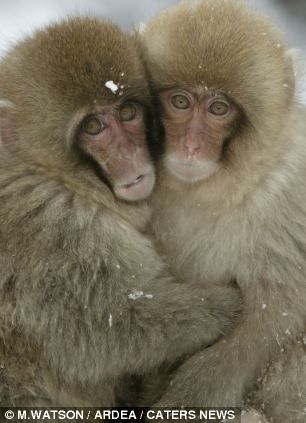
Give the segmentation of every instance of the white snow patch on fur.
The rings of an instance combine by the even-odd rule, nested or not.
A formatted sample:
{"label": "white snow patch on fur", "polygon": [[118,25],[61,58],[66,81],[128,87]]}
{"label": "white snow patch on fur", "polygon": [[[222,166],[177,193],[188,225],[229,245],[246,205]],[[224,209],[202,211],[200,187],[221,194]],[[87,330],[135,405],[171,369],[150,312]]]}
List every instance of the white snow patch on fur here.
{"label": "white snow patch on fur", "polygon": [[111,90],[114,94],[116,93],[118,89],[118,85],[116,84],[111,80],[109,82],[108,80],[105,84],[105,86]]}

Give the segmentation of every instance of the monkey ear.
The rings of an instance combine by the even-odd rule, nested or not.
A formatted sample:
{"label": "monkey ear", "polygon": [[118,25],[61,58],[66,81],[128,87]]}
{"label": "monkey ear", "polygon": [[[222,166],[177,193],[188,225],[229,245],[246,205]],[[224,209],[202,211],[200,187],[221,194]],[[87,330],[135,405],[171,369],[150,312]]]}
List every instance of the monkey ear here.
{"label": "monkey ear", "polygon": [[288,55],[292,61],[294,70],[295,80],[295,98],[297,103],[302,106],[306,106],[306,55],[301,50],[297,49],[291,49],[288,51]]}
{"label": "monkey ear", "polygon": [[9,101],[0,99],[0,146],[6,145],[10,144],[11,139],[12,141],[14,131],[13,120],[13,111],[14,105],[10,102]]}

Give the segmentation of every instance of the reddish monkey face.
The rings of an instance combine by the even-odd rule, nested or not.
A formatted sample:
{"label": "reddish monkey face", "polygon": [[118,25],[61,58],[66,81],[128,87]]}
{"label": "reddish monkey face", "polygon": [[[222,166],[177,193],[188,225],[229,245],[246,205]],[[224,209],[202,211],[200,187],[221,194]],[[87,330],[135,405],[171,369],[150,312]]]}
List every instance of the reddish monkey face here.
{"label": "reddish monkey face", "polygon": [[178,88],[173,88],[162,92],[160,96],[163,110],[163,120],[166,137],[166,147],[165,162],[166,166],[171,173],[180,179],[192,182],[203,180],[211,176],[218,171],[221,165],[221,160],[225,143],[231,135],[239,114],[238,108],[224,94],[207,90],[196,92]]}
{"label": "reddish monkey face", "polygon": [[81,149],[95,161],[101,168],[113,189],[114,194],[119,198],[129,201],[135,201],[144,199],[151,194],[155,181],[155,173],[149,157],[146,140],[143,108],[140,104],[133,102],[126,102],[117,108],[108,108],[86,117],[81,123],[79,135],[79,141]]}

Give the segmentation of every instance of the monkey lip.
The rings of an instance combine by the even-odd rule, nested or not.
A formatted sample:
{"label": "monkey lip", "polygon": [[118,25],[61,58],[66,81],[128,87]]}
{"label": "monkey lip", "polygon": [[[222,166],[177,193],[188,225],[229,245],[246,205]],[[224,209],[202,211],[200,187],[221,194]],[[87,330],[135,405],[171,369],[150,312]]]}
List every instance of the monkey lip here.
{"label": "monkey lip", "polygon": [[130,201],[138,201],[143,200],[148,197],[151,193],[153,189],[155,182],[155,176],[153,172],[141,174],[134,179],[126,184],[122,184],[115,186],[114,191],[118,198]]}
{"label": "monkey lip", "polygon": [[136,185],[141,183],[146,176],[147,175],[139,175],[135,180],[130,183],[123,185],[122,186],[123,188],[128,189]]}

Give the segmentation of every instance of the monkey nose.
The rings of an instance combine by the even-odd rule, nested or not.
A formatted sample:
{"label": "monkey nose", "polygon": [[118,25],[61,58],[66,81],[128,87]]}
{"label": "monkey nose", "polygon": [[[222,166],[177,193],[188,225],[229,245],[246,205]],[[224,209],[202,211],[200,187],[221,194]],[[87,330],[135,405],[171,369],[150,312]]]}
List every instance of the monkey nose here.
{"label": "monkey nose", "polygon": [[184,143],[184,148],[188,156],[188,158],[194,156],[200,151],[200,147],[199,143],[187,142]]}

